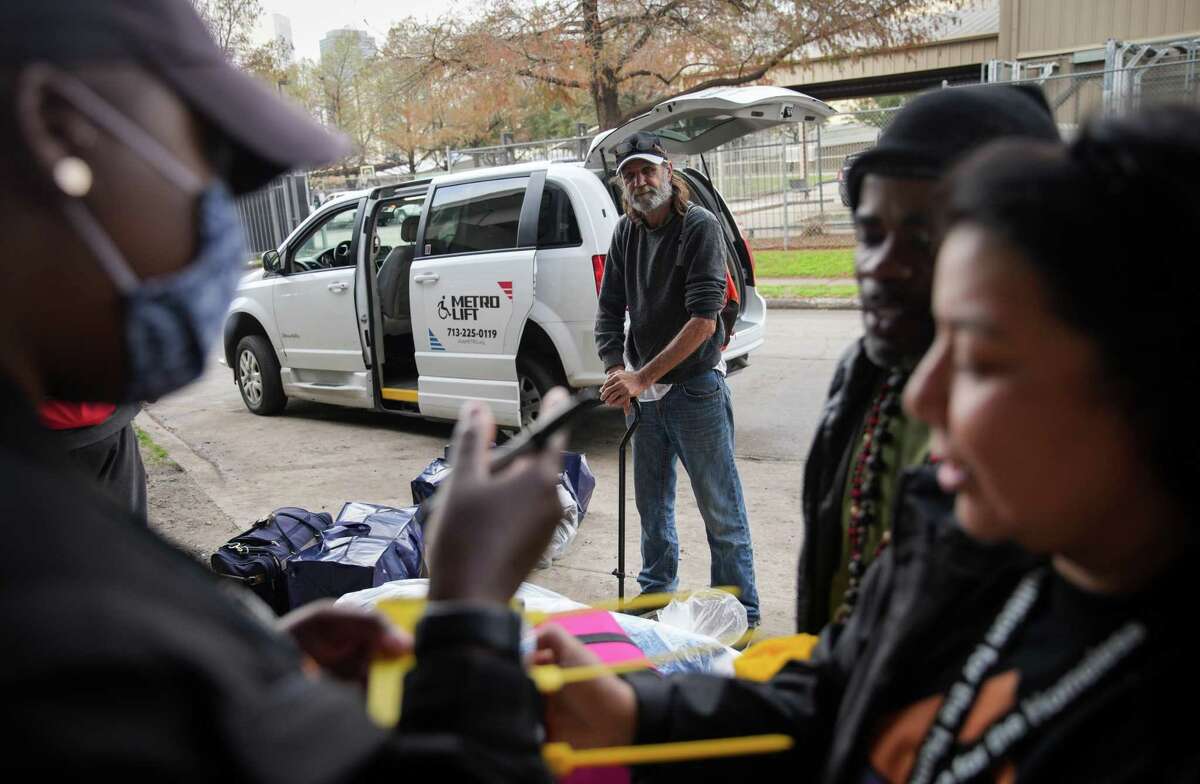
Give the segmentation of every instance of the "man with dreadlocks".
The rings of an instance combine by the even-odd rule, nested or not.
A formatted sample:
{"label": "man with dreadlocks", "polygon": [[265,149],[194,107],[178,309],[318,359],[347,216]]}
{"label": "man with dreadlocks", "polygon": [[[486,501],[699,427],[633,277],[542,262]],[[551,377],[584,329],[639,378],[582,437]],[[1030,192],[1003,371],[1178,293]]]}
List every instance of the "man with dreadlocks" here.
{"label": "man with dreadlocks", "polygon": [[[600,395],[607,404],[629,408],[632,398],[641,402],[641,423],[634,437],[635,497],[641,520],[642,568],[637,579],[644,593],[675,591],[678,581],[679,546],[674,524],[675,464],[677,457],[688,472],[710,544],[712,585],[737,585],[752,628],[760,622],[749,524],[733,451],[734,423],[721,346],[727,341],[719,315],[725,303],[727,266],[720,224],[712,212],[690,203],[688,185],[676,174],[657,135],[637,132],[616,147],[617,169],[626,211],[617,224],[605,265],[595,331],[597,348],[608,375]],[[626,336],[626,311],[631,325]]]}

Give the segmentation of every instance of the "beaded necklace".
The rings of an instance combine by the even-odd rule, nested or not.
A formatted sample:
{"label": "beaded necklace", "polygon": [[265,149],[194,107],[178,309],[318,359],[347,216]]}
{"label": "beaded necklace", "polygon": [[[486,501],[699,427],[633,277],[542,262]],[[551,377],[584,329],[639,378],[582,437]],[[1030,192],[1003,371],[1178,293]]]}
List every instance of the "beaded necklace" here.
{"label": "beaded necklace", "polygon": [[[851,508],[847,532],[850,550],[847,587],[843,599],[834,616],[835,623],[845,623],[857,601],[862,578],[868,565],[864,560],[864,549],[870,527],[879,524],[882,476],[888,471],[883,449],[895,439],[890,428],[896,416],[901,413],[900,396],[907,380],[907,373],[895,371],[884,382],[874,400],[866,418],[862,444],[854,464],[851,480]],[[890,543],[890,530],[883,534],[870,560],[877,558]]]}

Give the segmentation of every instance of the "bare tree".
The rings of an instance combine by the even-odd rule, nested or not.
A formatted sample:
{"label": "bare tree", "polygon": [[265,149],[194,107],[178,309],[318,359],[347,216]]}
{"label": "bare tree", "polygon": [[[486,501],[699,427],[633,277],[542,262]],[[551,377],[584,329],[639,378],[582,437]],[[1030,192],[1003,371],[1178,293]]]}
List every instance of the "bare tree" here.
{"label": "bare tree", "polygon": [[938,26],[941,15],[968,0],[496,0],[477,20],[466,22],[447,16],[432,27],[425,49],[413,56],[475,79],[485,74],[551,86],[589,99],[602,129],[611,127],[665,99],[703,88],[756,83],[777,67],[814,57],[849,53],[855,50],[901,47],[925,40]]}
{"label": "bare tree", "polygon": [[251,48],[251,40],[254,27],[263,11],[260,0],[192,0],[193,6],[228,59],[234,62],[241,62],[242,58]]}

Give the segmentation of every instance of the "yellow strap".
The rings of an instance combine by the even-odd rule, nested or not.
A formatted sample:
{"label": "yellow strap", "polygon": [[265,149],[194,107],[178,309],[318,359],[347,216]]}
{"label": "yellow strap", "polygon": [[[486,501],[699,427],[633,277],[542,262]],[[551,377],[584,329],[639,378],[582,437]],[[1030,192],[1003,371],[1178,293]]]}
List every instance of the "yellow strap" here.
{"label": "yellow strap", "polygon": [[577,768],[640,765],[677,762],[725,757],[784,752],[792,748],[794,744],[793,737],[782,734],[763,735],[679,742],[577,750],[565,743],[548,743],[543,746],[543,759],[554,775],[561,778]]}

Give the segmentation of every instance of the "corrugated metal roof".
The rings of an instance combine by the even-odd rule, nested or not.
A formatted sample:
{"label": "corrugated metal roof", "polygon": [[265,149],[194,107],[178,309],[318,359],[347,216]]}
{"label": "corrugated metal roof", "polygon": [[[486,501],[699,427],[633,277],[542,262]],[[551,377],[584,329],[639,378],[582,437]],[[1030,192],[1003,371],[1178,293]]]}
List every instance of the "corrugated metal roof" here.
{"label": "corrugated metal roof", "polygon": [[[929,19],[939,28],[923,46],[931,46],[943,41],[987,35],[999,35],[999,0],[976,0],[964,9],[931,15]],[[822,55],[819,45],[813,43],[799,49],[794,57],[799,60],[820,59]],[[862,48],[864,53],[870,52],[874,47],[865,45],[858,47],[851,48]]]}

